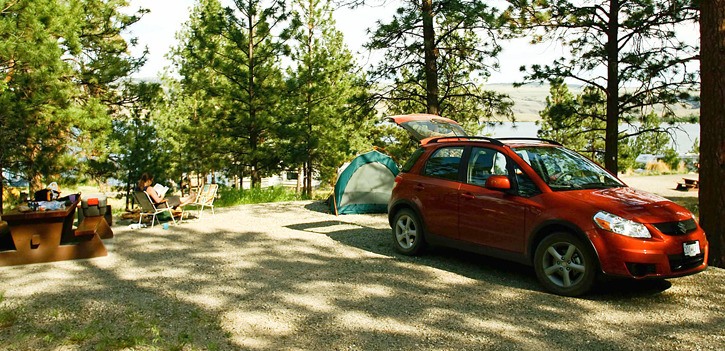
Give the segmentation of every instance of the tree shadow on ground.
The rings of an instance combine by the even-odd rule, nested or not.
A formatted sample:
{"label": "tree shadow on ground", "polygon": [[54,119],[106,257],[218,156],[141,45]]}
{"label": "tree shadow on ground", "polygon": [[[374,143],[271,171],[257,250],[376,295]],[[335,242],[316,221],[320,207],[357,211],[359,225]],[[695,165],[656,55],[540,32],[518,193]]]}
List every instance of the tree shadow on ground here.
{"label": "tree shadow on ground", "polygon": [[[395,250],[391,230],[363,226],[353,222],[334,221],[309,222],[287,227],[291,229],[307,231],[313,233],[323,234],[343,244],[374,253],[394,258],[399,261],[408,262],[444,270],[474,279],[485,279],[489,282],[506,286],[534,291],[544,291],[538,283],[532,267],[517,263],[450,248],[440,247],[429,247],[423,255],[413,257],[400,254]],[[638,280],[607,278],[603,277],[585,298],[599,300],[626,298],[634,296],[646,296],[661,293],[671,287],[671,283],[664,280]]]}
{"label": "tree shadow on ground", "polygon": [[[723,289],[703,291],[693,279],[690,289],[625,297],[582,299],[563,298],[542,292],[528,267],[453,250],[435,250],[422,257],[407,257],[394,252],[385,216],[358,216],[339,218],[306,209],[302,203],[243,206],[194,223],[165,230],[158,227],[135,231],[116,227],[112,254],[108,258],[0,268],[0,280],[7,284],[2,308],[18,315],[13,324],[0,329],[4,349],[89,349],[320,350],[376,350],[585,349],[589,350],[642,349],[644,344],[663,349],[714,348],[723,337]],[[705,276],[716,281],[725,277],[720,269]],[[687,335],[701,336],[692,340]]]}
{"label": "tree shadow on ground", "polygon": [[330,210],[329,199],[328,200],[322,201],[314,201],[304,205],[304,208],[307,210],[322,213],[329,214],[333,214]]}

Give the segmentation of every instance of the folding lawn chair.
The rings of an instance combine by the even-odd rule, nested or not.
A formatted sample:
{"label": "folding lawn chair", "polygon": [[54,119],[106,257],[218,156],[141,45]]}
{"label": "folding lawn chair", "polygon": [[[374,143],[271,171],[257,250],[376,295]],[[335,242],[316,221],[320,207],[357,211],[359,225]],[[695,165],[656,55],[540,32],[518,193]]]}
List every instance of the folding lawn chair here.
{"label": "folding lawn chair", "polygon": [[194,202],[187,204],[187,206],[193,205],[199,207],[199,213],[198,218],[201,219],[203,213],[204,207],[209,207],[212,211],[213,216],[214,214],[214,201],[216,197],[218,188],[218,184],[204,184],[196,198]]}
{"label": "folding lawn chair", "polygon": [[139,220],[139,224],[141,224],[143,218],[148,216],[152,216],[151,227],[153,227],[154,223],[157,219],[161,225],[160,219],[159,221],[156,216],[164,212],[168,212],[175,226],[177,223],[170,208],[165,201],[160,203],[155,204],[151,199],[147,193],[142,191],[135,191],[133,194],[134,198],[141,208]]}

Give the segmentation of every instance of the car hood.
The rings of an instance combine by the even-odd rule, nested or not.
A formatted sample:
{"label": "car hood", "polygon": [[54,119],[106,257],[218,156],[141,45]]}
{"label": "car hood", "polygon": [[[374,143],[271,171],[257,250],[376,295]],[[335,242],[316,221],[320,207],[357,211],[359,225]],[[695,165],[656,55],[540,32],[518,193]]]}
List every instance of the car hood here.
{"label": "car hood", "polygon": [[453,137],[468,136],[463,129],[458,123],[450,119],[434,115],[426,114],[410,114],[408,115],[401,115],[386,117],[384,121],[389,121],[397,124],[408,132],[409,135],[415,140],[422,143],[427,139],[435,137]]}
{"label": "car hood", "polygon": [[606,211],[624,218],[637,221],[641,223],[657,223],[677,221],[682,221],[692,218],[691,212],[679,205],[663,197],[629,187],[614,188],[597,190],[582,190],[558,192],[563,196],[586,203],[600,210]]}

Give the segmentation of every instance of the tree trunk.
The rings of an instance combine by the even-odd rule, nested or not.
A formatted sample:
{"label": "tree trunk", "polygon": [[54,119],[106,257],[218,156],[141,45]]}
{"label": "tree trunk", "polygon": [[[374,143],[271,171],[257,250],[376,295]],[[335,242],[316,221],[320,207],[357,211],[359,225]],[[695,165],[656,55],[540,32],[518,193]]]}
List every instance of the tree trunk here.
{"label": "tree trunk", "polygon": [[306,169],[305,184],[306,182],[305,191],[305,195],[309,197],[311,197],[312,193],[312,165],[311,161],[308,161]]}
{"label": "tree trunk", "polygon": [[438,115],[440,114],[438,76],[436,58],[437,60],[437,50],[435,44],[434,16],[432,8],[432,0],[422,0],[422,18],[423,24],[424,46],[425,75],[426,81],[426,93],[427,113]]}
{"label": "tree trunk", "polygon": [[132,208],[133,205],[132,192],[134,190],[132,184],[132,179],[131,172],[129,171],[127,172],[126,189],[126,195],[125,210],[126,212],[130,212]]}
{"label": "tree trunk", "polygon": [[259,171],[256,166],[252,167],[250,178],[251,176],[251,188],[261,188],[261,175]]}
{"label": "tree trunk", "polygon": [[725,0],[700,1],[701,7],[700,32],[701,38],[701,96],[700,119],[701,128],[700,155],[700,180],[699,197],[700,223],[707,235],[710,245],[709,265],[725,268],[725,187],[723,183],[725,176],[725,118],[722,114],[722,108],[725,104]]}
{"label": "tree trunk", "polygon": [[605,140],[605,168],[616,175],[618,171],[618,134],[619,116],[618,104],[619,100],[618,89],[619,82],[618,57],[619,52],[618,43],[618,30],[619,26],[618,22],[619,0],[611,0],[609,12],[608,37],[606,48],[608,58],[607,69],[606,123]]}
{"label": "tree trunk", "polygon": [[[0,215],[4,214],[3,213],[3,209],[4,201],[3,203],[4,193],[4,184],[3,179],[4,181],[3,173],[3,169],[2,162],[0,162]],[[2,159],[1,157],[0,160]]]}
{"label": "tree trunk", "polygon": [[302,190],[303,169],[303,167],[302,166],[298,166],[297,171],[296,194],[297,193],[299,194]]}
{"label": "tree trunk", "polygon": [[32,175],[29,180],[29,195],[32,199],[34,192],[41,190],[42,188],[43,190],[43,184],[42,177],[41,175],[36,173],[37,174]]}
{"label": "tree trunk", "polygon": [[[255,103],[256,93],[254,84],[254,80],[256,72],[255,41],[258,40],[254,26],[255,20],[254,12],[250,11],[247,18],[248,43],[249,74],[247,83],[248,85],[249,103],[248,111],[250,120],[252,124],[249,134],[250,138],[251,172],[251,188],[261,188],[261,175],[259,171],[259,161],[256,155],[259,144],[260,136],[256,129],[256,108]],[[250,2],[250,7],[253,5]]]}
{"label": "tree trunk", "polygon": [[[307,135],[306,139],[307,145],[307,153],[305,167],[305,184],[303,194],[305,196],[311,196],[312,153],[312,148],[313,128],[312,122],[313,104],[314,106],[312,92],[314,83],[312,80],[312,70],[313,64],[312,60],[313,56],[313,39],[315,27],[313,21],[308,21],[307,34],[307,60],[306,65],[310,71],[307,76],[306,89],[306,101]],[[312,18],[313,16],[312,12],[314,7],[313,0],[308,3],[310,13],[308,13],[308,19]]]}

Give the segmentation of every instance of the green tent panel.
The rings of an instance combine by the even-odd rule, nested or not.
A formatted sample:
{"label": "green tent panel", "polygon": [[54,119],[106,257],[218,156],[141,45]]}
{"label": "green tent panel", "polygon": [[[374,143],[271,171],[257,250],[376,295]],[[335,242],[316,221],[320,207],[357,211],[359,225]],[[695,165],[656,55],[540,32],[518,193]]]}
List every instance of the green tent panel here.
{"label": "green tent panel", "polygon": [[332,213],[343,214],[382,213],[387,212],[387,206],[394,184],[394,179],[400,171],[393,159],[386,155],[377,151],[372,151],[358,156],[339,174],[334,190],[333,200],[330,204]]}

